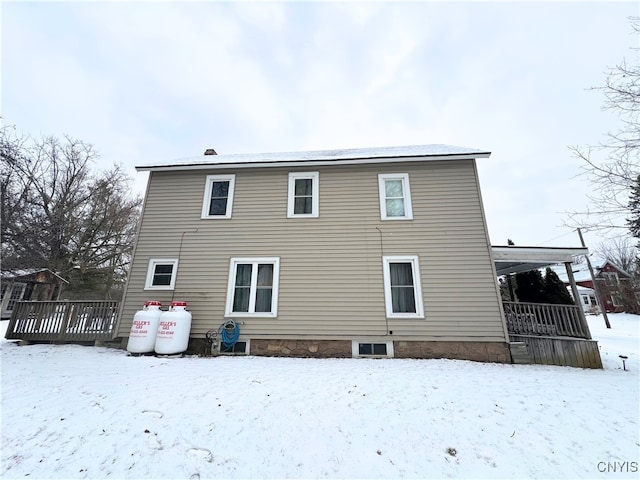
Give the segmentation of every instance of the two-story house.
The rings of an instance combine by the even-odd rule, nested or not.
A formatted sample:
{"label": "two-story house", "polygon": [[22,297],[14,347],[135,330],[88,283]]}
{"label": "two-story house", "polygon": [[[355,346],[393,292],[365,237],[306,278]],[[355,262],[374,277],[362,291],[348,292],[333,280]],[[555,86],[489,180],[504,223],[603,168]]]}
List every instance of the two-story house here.
{"label": "two-story house", "polygon": [[[632,275],[610,261],[606,260],[601,266],[596,269],[595,278],[605,308],[607,312],[617,312],[640,313],[640,290],[636,284]],[[585,272],[584,278],[580,277],[576,278],[576,283],[581,286],[594,289],[593,282],[590,275]]]}
{"label": "two-story house", "polygon": [[443,145],[413,146],[285,153],[215,155],[212,149],[200,157],[142,165],[136,169],[150,172],[141,223],[119,319],[118,335],[126,341],[135,312],[148,300],[159,300],[166,306],[173,300],[186,301],[193,316],[189,347],[196,352],[205,347],[205,334],[232,318],[240,327],[239,352],[256,355],[318,356],[383,356],[429,358],[454,358],[496,362],[510,362],[507,333],[484,214],[475,159],[488,157],[490,152]]}

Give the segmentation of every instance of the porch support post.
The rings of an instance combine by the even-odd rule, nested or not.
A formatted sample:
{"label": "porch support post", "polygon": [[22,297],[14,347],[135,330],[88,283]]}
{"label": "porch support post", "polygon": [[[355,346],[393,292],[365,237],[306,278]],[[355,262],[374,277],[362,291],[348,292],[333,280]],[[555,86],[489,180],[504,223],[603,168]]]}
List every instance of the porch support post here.
{"label": "porch support post", "polygon": [[579,307],[578,310],[578,315],[583,328],[587,335],[587,339],[592,339],[588,325],[581,303],[581,298],[578,292],[572,270],[572,262],[565,262],[565,266],[567,274],[571,287],[575,304]]}

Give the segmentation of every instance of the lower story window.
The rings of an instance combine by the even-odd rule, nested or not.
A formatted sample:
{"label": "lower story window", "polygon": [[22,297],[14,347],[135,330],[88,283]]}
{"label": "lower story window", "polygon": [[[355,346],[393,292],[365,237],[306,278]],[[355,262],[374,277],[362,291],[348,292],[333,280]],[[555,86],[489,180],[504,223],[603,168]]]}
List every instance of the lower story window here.
{"label": "lower story window", "polygon": [[178,259],[157,259],[151,258],[149,262],[145,287],[146,290],[173,290],[175,285],[176,276],[178,263]]}
{"label": "lower story window", "polygon": [[278,285],[279,275],[279,257],[264,257],[262,258],[232,258],[230,268],[225,315],[230,316],[252,316],[275,317],[277,313]]}
{"label": "lower story window", "polygon": [[417,256],[385,256],[383,259],[383,272],[385,292],[385,301],[387,317],[408,318],[423,318],[424,314],[420,276]]}

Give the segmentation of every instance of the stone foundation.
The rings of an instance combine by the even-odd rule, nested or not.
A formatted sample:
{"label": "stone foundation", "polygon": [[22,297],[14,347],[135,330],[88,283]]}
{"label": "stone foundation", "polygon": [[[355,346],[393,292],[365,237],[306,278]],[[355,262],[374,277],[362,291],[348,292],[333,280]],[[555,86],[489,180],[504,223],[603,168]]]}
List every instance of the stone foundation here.
{"label": "stone foundation", "polygon": [[[492,363],[512,363],[508,344],[500,342],[429,341],[397,341],[393,341],[395,358],[407,358],[434,359],[441,358],[467,360]],[[250,339],[250,355],[308,358],[352,358],[352,340],[284,340]],[[205,356],[210,356],[210,344],[205,338],[190,338],[186,354]],[[120,348],[126,349],[127,338],[122,338]]]}
{"label": "stone foundation", "polygon": [[435,358],[441,358],[467,360],[495,363],[511,363],[511,358],[507,342],[432,341],[394,341],[395,358],[422,358],[426,359]]}
{"label": "stone foundation", "polygon": [[352,355],[352,342],[349,340],[269,340],[251,339],[251,355],[268,356],[303,357],[328,358],[350,358]]}

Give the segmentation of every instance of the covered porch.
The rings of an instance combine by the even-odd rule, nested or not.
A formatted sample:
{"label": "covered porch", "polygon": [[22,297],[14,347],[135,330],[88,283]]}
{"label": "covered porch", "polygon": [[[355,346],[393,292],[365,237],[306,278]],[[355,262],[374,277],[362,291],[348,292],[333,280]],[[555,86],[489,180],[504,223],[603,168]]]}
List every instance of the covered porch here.
{"label": "covered porch", "polygon": [[[580,305],[563,305],[536,303],[523,303],[515,301],[503,301],[503,307],[514,363],[529,363],[561,365],[588,368],[602,368],[597,342],[592,339],[584,312]],[[564,263],[574,299],[578,302],[580,298],[573,274],[572,265],[574,256],[589,255],[586,247],[572,248],[526,247],[512,246],[493,246],[492,250],[497,276],[507,276]]]}

